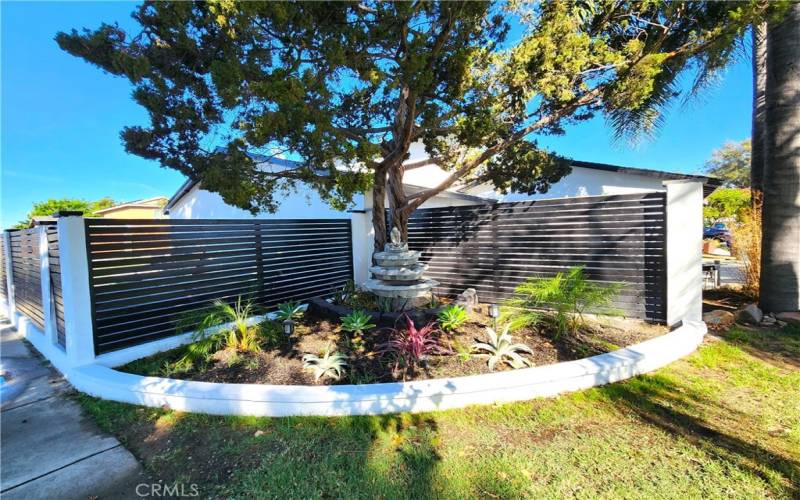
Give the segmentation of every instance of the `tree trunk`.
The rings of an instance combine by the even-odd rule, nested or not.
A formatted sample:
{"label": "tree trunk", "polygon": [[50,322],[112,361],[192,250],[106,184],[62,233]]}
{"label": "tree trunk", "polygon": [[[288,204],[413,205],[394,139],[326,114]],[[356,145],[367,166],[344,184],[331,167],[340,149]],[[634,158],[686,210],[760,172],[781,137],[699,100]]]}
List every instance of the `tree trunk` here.
{"label": "tree trunk", "polygon": [[752,66],[753,88],[751,144],[751,204],[754,210],[761,210],[763,195],[764,154],[765,141],[764,130],[765,108],[765,99],[764,95],[766,82],[767,30],[766,22],[752,27],[753,44],[752,49]]}
{"label": "tree trunk", "polygon": [[770,312],[793,311],[800,309],[800,3],[793,3],[789,9],[786,16],[781,22],[768,24],[767,57],[765,139],[765,157],[762,238],[762,263],[760,304],[763,309]]}
{"label": "tree trunk", "polygon": [[387,175],[385,167],[381,166],[375,168],[373,183],[373,205],[372,222],[374,233],[374,252],[383,251],[385,245],[387,240],[387,232],[385,214],[386,183]]}
{"label": "tree trunk", "polygon": [[405,169],[402,164],[402,159],[389,167],[388,176],[388,181],[389,199],[392,218],[392,226],[397,227],[401,234],[402,241],[407,241],[408,237],[408,219],[409,213],[401,208],[405,202],[405,196],[403,180]]}

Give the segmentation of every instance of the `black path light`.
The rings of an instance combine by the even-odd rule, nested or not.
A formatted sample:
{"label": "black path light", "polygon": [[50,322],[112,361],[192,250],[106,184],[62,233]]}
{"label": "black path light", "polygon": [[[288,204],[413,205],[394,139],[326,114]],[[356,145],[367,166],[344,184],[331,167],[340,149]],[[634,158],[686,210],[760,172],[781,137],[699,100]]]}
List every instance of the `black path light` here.
{"label": "black path light", "polygon": [[283,330],[286,336],[290,336],[293,334],[295,326],[295,322],[291,319],[287,319],[282,323],[283,325]]}
{"label": "black path light", "polygon": [[489,305],[489,315],[493,320],[493,327],[496,332],[497,329],[497,318],[499,317],[500,313],[500,309],[498,305],[493,303]]}

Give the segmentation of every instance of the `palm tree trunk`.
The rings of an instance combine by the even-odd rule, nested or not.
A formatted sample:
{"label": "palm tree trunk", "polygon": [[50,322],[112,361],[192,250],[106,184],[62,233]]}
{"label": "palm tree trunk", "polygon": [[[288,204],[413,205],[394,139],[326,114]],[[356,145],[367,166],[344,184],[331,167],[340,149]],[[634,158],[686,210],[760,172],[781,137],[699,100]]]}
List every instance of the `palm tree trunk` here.
{"label": "palm tree trunk", "polygon": [[766,82],[767,26],[765,22],[752,27],[752,65],[753,87],[751,146],[751,198],[753,210],[761,210],[763,195],[764,149],[765,90]]}
{"label": "palm tree trunk", "polygon": [[760,304],[763,309],[772,312],[800,310],[800,3],[793,3],[784,18],[779,22],[770,22],[768,27],[767,58],[765,141],[765,156],[762,240],[762,264]]}

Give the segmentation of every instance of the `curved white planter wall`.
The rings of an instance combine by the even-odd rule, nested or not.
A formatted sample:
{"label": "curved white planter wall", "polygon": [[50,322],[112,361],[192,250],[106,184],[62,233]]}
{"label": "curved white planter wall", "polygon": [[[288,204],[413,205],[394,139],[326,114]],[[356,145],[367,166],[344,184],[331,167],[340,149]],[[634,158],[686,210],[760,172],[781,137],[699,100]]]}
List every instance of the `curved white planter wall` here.
{"label": "curved white planter wall", "polygon": [[463,377],[396,383],[324,386],[297,386],[209,383],[140,376],[121,372],[96,364],[81,366],[68,371],[68,379],[79,390],[99,398],[154,407],[167,406],[176,410],[226,415],[279,416],[310,415],[325,416],[379,414],[402,412],[423,412],[474,405],[525,400],[588,388],[622,380],[657,369],[691,353],[697,348],[706,332],[706,325],[701,322],[685,322],[681,327],[665,335],[613,352],[579,360],[525,369]]}

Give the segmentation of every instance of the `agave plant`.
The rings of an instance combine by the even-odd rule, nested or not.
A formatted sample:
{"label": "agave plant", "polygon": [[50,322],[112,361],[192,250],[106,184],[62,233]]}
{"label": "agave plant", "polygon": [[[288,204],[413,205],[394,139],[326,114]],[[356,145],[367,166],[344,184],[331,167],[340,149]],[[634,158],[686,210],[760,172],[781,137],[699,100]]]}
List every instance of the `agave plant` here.
{"label": "agave plant", "polygon": [[342,317],[342,330],[349,332],[355,335],[360,335],[366,331],[375,327],[376,325],[370,322],[373,318],[363,310],[354,310],[349,314]]}
{"label": "agave plant", "polygon": [[277,305],[278,309],[276,313],[276,320],[283,321],[293,319],[297,319],[301,318],[304,312],[300,303],[301,302],[289,301]]}
{"label": "agave plant", "polygon": [[513,343],[512,336],[508,333],[509,327],[507,324],[502,334],[498,335],[494,329],[486,327],[486,331],[488,339],[487,342],[479,342],[472,345],[473,350],[484,351],[486,352],[476,355],[488,358],[488,366],[491,372],[498,362],[505,363],[516,369],[526,366],[532,366],[532,362],[518,354],[521,352],[532,354],[532,350],[526,345],[519,343]]}
{"label": "agave plant", "polygon": [[345,356],[333,351],[329,347],[323,352],[321,357],[314,354],[307,354],[303,356],[304,368],[313,372],[316,380],[326,377],[331,378],[338,381],[344,373],[347,364]]}
{"label": "agave plant", "polygon": [[439,324],[442,330],[446,332],[455,330],[461,326],[467,321],[468,317],[466,310],[458,305],[452,304],[445,307],[438,313],[437,318]]}

